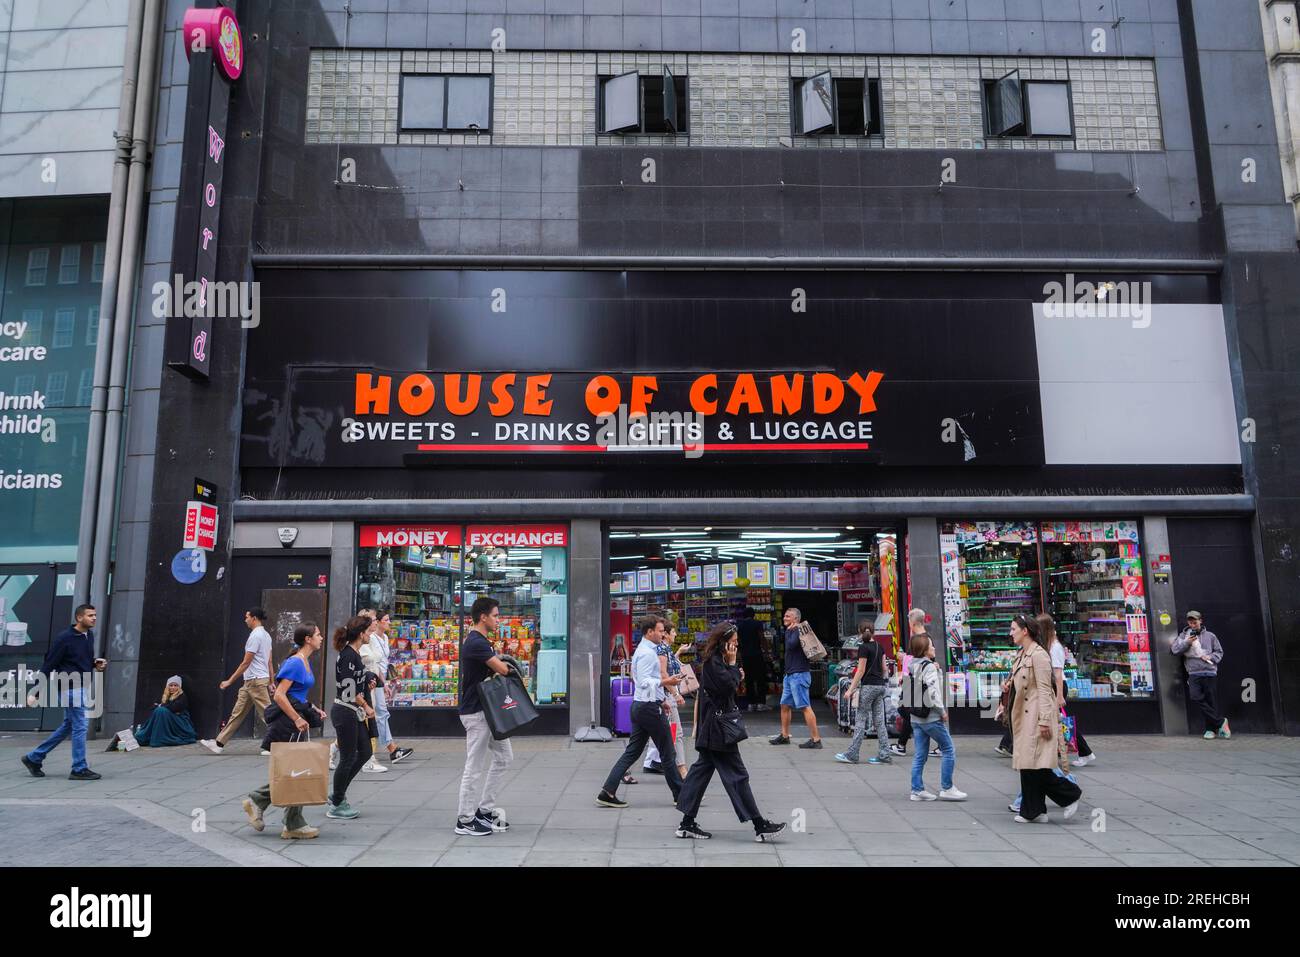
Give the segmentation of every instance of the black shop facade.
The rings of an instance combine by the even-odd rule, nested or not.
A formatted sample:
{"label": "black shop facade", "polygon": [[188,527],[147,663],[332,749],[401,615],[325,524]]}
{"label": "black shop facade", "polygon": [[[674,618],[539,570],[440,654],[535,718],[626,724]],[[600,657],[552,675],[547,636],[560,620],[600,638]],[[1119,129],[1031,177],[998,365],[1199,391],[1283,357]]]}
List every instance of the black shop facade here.
{"label": "black shop facade", "polygon": [[[1244,494],[1222,313],[1213,276],[1134,276],[1155,291],[1143,315],[1052,309],[1045,274],[321,268],[262,260],[257,270],[266,321],[246,334],[226,658],[237,663],[245,631],[237,611],[255,604],[268,608],[279,661],[294,623],[309,619],[331,628],[362,607],[391,613],[389,699],[395,735],[459,734],[459,646],[474,598],[489,594],[502,604],[498,648],[521,661],[546,734],[612,721],[611,690],[636,642],[636,621],[651,611],[669,617],[683,646],[698,645],[716,623],[752,613],[775,639],[785,610],[797,606],[829,648],[812,687],[820,710],[862,622],[904,648],[908,609],[924,608],[963,733],[1000,731],[984,709],[1010,667],[1012,616],[1048,611],[1070,653],[1065,677],[1072,710],[1086,731],[1185,734],[1194,725],[1169,643],[1189,609],[1199,609],[1230,651],[1223,677],[1267,675],[1251,498]],[[1225,705],[1235,728],[1274,730],[1271,685],[1257,681],[1254,700]]]}

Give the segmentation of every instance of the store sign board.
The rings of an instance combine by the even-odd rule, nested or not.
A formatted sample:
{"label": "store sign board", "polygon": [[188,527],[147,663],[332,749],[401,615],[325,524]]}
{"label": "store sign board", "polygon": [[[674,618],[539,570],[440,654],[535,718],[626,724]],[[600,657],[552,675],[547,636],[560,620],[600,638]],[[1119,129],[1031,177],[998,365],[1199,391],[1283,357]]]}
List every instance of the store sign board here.
{"label": "store sign board", "polygon": [[546,525],[468,526],[467,543],[470,548],[499,547],[528,547],[532,548],[545,547],[564,547],[568,545],[568,526],[562,524]]}
{"label": "store sign board", "polygon": [[854,589],[842,592],[840,601],[848,603],[863,602],[874,601],[875,597],[870,589]]}
{"label": "store sign board", "polygon": [[218,518],[218,506],[198,501],[189,501],[186,506],[182,549],[200,549],[211,551],[216,549]]}
{"label": "store sign board", "polygon": [[415,525],[362,525],[359,534],[359,546],[364,547],[459,547],[462,542],[461,526],[455,525],[447,526],[419,524]]}

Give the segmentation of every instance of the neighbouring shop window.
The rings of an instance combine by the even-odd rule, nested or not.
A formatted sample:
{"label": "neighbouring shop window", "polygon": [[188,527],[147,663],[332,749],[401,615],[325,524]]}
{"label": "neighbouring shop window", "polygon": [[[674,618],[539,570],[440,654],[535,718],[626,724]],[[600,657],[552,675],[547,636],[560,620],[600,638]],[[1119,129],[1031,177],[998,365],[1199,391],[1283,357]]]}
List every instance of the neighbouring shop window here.
{"label": "neighbouring shop window", "polygon": [[362,526],[359,533],[357,607],[384,608],[392,613],[389,705],[397,708],[459,706],[459,648],[464,635],[472,625],[468,611],[478,596],[487,594],[500,602],[499,632],[489,637],[498,653],[517,659],[532,698],[540,705],[561,705],[567,700],[567,656],[568,530],[566,525],[512,526],[409,525],[405,526]]}
{"label": "neighbouring shop window", "polygon": [[1018,614],[1033,616],[1044,610],[1055,619],[1058,635],[1068,651],[1064,677],[1069,698],[1144,698],[1153,695],[1153,680],[1138,528],[1137,521],[1111,520],[1100,522],[957,522],[942,526],[940,541],[949,674],[954,691],[963,689],[969,700],[995,700],[1017,652],[1008,635],[1011,619]]}
{"label": "neighbouring shop window", "polygon": [[401,76],[400,129],[405,132],[488,132],[491,127],[491,77],[486,75],[453,75],[410,74]]}

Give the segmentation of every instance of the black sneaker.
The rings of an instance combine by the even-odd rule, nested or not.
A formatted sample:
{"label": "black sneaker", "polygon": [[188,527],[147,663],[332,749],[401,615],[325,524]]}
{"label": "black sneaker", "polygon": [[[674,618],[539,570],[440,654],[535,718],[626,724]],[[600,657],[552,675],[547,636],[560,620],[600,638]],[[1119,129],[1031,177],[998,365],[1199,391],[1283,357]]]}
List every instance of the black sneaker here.
{"label": "black sneaker", "polygon": [[69,780],[78,780],[89,781],[101,779],[101,775],[87,768],[77,771],[72,771],[69,776]]}
{"label": "black sneaker", "polygon": [[783,821],[781,823],[769,821],[765,819],[759,819],[755,824],[755,841],[761,843],[767,842],[785,830],[786,825]]}
{"label": "black sneaker", "polygon": [[25,755],[20,758],[22,763],[27,769],[32,776],[38,778],[46,776],[40,763],[35,762]]}
{"label": "black sneaker", "polygon": [[480,808],[476,811],[475,819],[489,826],[493,831],[502,832],[508,830],[510,826],[499,808],[495,808],[489,811]]}
{"label": "black sneaker", "polygon": [[603,789],[599,793],[596,799],[597,805],[601,806],[621,809],[629,807],[628,803],[620,799],[615,795]]}
{"label": "black sneaker", "polygon": [[652,762],[650,765],[643,768],[645,772],[653,774],[662,775],[665,773],[661,762]]}
{"label": "black sneaker", "polygon": [[769,744],[774,745],[787,745],[791,743],[791,738],[782,734],[778,734],[769,738]]}
{"label": "black sneaker", "polygon": [[907,754],[906,748],[897,744],[892,744],[888,747],[891,754],[898,756],[906,756]]}
{"label": "black sneaker", "polygon": [[823,749],[823,745],[820,739],[816,740],[809,739],[798,746],[799,749],[814,750]]}
{"label": "black sneaker", "polygon": [[683,820],[679,825],[675,833],[677,838],[686,839],[693,839],[706,840],[711,838],[712,834],[700,828],[696,822],[692,820]]}
{"label": "black sneaker", "polygon": [[486,836],[493,833],[493,828],[489,825],[476,817],[468,820],[469,821],[458,819],[454,831],[455,835],[470,836]]}
{"label": "black sneaker", "polygon": [[404,747],[399,747],[389,755],[391,763],[395,764],[403,760],[413,754],[413,749]]}

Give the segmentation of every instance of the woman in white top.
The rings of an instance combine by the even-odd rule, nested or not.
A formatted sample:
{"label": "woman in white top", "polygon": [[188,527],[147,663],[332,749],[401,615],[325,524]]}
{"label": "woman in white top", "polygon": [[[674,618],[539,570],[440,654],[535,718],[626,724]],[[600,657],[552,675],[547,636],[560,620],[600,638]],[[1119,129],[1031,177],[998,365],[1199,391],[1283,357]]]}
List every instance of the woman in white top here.
{"label": "woman in white top", "polygon": [[[382,681],[387,681],[390,650],[388,635],[391,625],[391,615],[380,608],[373,613],[373,624],[368,638],[369,654],[368,668]],[[390,712],[386,702],[386,686],[377,686],[372,693],[377,729],[377,743],[386,749],[391,763],[396,764],[413,753],[413,749],[406,747],[398,747],[394,741],[390,729]],[[387,770],[377,762],[378,748],[373,750],[370,767],[363,767],[363,771],[378,771]]]}

